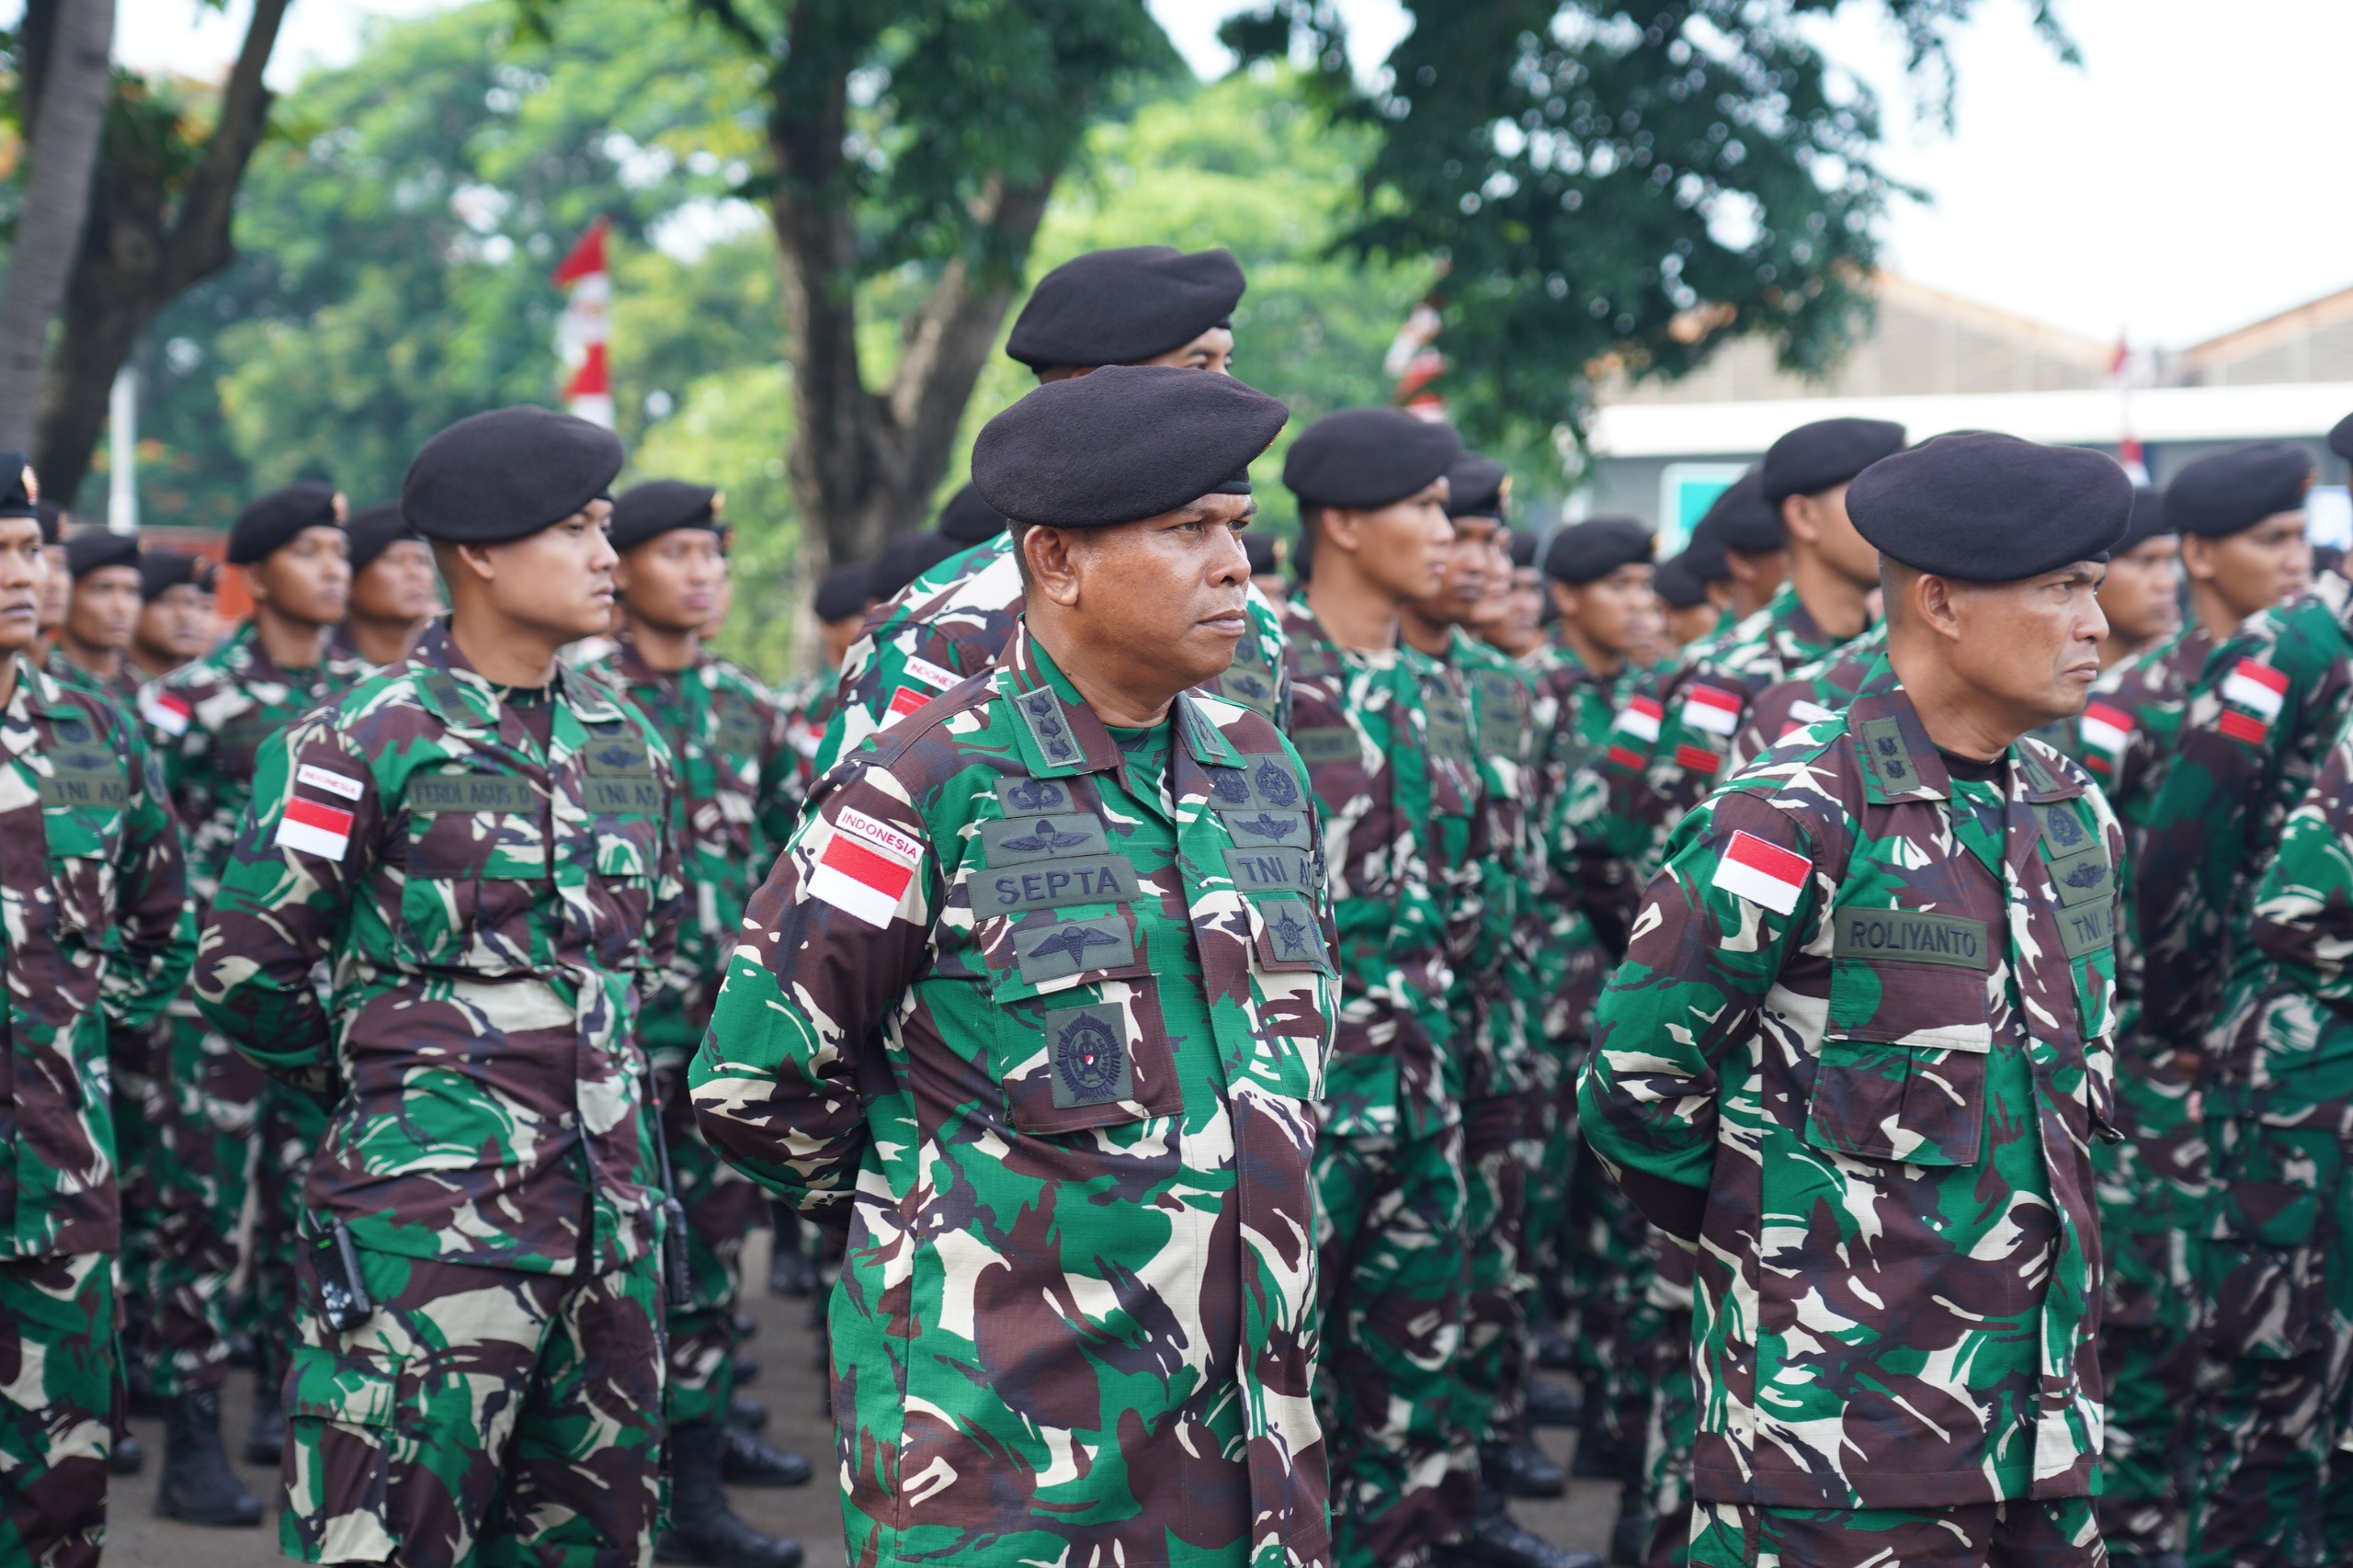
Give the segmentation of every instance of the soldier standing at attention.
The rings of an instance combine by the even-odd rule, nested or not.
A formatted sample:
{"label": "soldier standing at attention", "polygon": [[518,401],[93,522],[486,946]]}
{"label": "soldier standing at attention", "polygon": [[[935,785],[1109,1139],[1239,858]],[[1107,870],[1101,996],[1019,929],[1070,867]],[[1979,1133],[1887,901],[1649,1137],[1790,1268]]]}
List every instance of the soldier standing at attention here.
{"label": "soldier standing at attention", "polygon": [[1348,1568],[1415,1562],[1472,1522],[1477,1490],[1476,1454],[1450,1421],[1462,1327],[1465,1257],[1461,1104],[1473,1042],[1460,1037],[1449,1006],[1460,935],[1479,921],[1476,880],[1446,858],[1466,836],[1479,786],[1459,733],[1463,711],[1431,712],[1430,696],[1453,685],[1432,661],[1400,642],[1402,611],[1438,590],[1454,530],[1445,514],[1448,472],[1462,453],[1452,429],[1388,407],[1335,412],[1303,432],[1286,453],[1284,481],[1299,499],[1305,590],[1284,609],[1294,696],[1290,733],[1304,762],[1327,838],[1327,877],[1340,934],[1337,1036],[1316,1149],[1324,1352],[1317,1371],[1317,1403],[1331,1445],[1336,1558]]}
{"label": "soldier standing at attention", "polygon": [[2132,522],[2111,561],[2111,569],[2101,588],[2101,608],[2111,630],[2101,649],[2103,672],[2147,652],[2180,630],[2181,551],[2177,528],[2167,524],[2163,514],[2163,494],[2144,486],[2136,488]]}
{"label": "soldier standing at attention", "polygon": [[[1010,330],[1006,353],[1032,370],[1042,384],[1086,375],[1106,365],[1154,365],[1229,374],[1236,343],[1230,318],[1246,286],[1240,266],[1225,249],[1187,255],[1166,246],[1139,246],[1088,253],[1055,267],[1041,278]],[[1000,534],[925,567],[890,590],[844,662],[835,710],[813,767],[821,775],[858,742],[989,663],[1003,647],[1020,611],[1023,585],[1009,536]],[[1254,589],[1247,599],[1256,634],[1243,642],[1232,665],[1214,680],[1215,692],[1282,723],[1282,636],[1274,607]]]}
{"label": "soldier standing at attention", "polygon": [[51,677],[97,692],[131,710],[142,680],[126,656],[138,620],[141,587],[140,551],[135,536],[86,528],[67,541],[64,551],[70,583],[66,613],[43,668]]}
{"label": "soldier standing at attention", "polygon": [[1699,574],[1699,564],[1691,548],[1658,564],[1654,583],[1665,619],[1665,636],[1673,659],[1713,633],[1721,620],[1721,612],[1708,597],[1708,583]]}
{"label": "soldier standing at attention", "polygon": [[1660,733],[1638,768],[1608,765],[1614,816],[1630,824],[1639,839],[1632,859],[1638,877],[1655,872],[1666,836],[1722,774],[1726,752],[1759,693],[1865,631],[1870,621],[1867,600],[1878,582],[1876,551],[1856,530],[1844,502],[1847,485],[1863,469],[1904,446],[1904,428],[1884,421],[1835,418],[1802,426],[1775,441],[1757,470],[1762,498],[1779,509],[1789,540],[1790,579],[1768,606],[1720,636],[1660,690]]}
{"label": "soldier standing at attention", "polygon": [[868,593],[870,563],[861,562],[830,568],[819,581],[811,607],[818,630],[818,666],[780,690],[778,699],[787,714],[787,730],[797,761],[801,789],[804,796],[814,782],[813,760],[831,721],[843,660],[857,639],[872,601]]}
{"label": "soldier standing at attention", "polygon": [[2102,1551],[2092,1508],[2102,1391],[2095,1347],[2101,1254],[2087,1142],[2109,1125],[2114,869],[2122,835],[2086,774],[2026,733],[2080,710],[2097,669],[2099,564],[2130,517],[2131,483],[2103,454],[1966,434],[1881,460],[1847,495],[1855,528],[1882,551],[1889,653],[1844,715],[1808,725],[1713,794],[1677,829],[1602,1006],[1580,1096],[1586,1132],[1647,1217],[1695,1253],[1698,1427],[1694,1568],[2097,1564]]}
{"label": "soldier standing at attention", "polygon": [[[334,654],[328,642],[345,609],[349,580],[341,495],[324,483],[302,483],[274,493],[248,505],[231,529],[227,553],[256,602],[252,619],[210,654],[143,688],[139,700],[188,846],[190,888],[201,926],[247,805],[261,744],[302,712],[346,689],[359,673],[357,664]],[[166,1448],[157,1510],[186,1522],[241,1528],[259,1523],[261,1505],[230,1470],[220,1435],[219,1395],[230,1350],[230,1283],[239,1263],[238,1236],[265,1113],[267,1080],[221,1035],[203,1027],[192,995],[175,1000],[169,1017],[170,1042],[156,1064],[170,1113],[153,1151],[159,1230],[151,1301],[150,1371],[155,1394],[166,1402]],[[272,1369],[282,1369],[290,1323],[255,1321],[257,1369],[255,1423],[265,1444],[279,1422]],[[294,1243],[266,1202],[251,1241],[259,1269],[289,1269]]]}
{"label": "soldier standing at attention", "polygon": [[1755,465],[1720,494],[1694,528],[1688,549],[1725,629],[1735,626],[1771,604],[1790,576],[1791,557],[1782,507],[1765,494],[1763,464]]}
{"label": "soldier standing at attention", "polygon": [[1330,937],[1317,829],[1296,753],[1260,714],[1188,689],[1214,679],[1245,635],[1247,467],[1282,426],[1283,405],[1227,378],[1145,366],[1043,386],[988,424],[973,447],[974,484],[1013,523],[1026,608],[1001,658],[855,749],[832,771],[751,907],[692,1080],[705,1130],[725,1154],[848,1245],[830,1317],[848,1558],[868,1564],[1173,1563],[1328,1565],[1325,1454],[1310,1398],[1315,1270],[1309,1162],[1332,1013]]}
{"label": "soldier standing at attention", "polygon": [[714,1153],[699,1131],[685,1081],[687,1064],[704,1034],[751,892],[796,824],[801,796],[779,706],[764,686],[704,649],[699,629],[710,619],[727,563],[721,496],[713,487],[665,479],[638,485],[615,501],[609,540],[620,558],[613,577],[623,617],[610,653],[584,668],[620,691],[654,726],[669,749],[676,776],[671,829],[695,909],[676,935],[678,965],[693,983],[646,1001],[638,1022],[672,1166],[673,1193],[685,1207],[693,1301],[667,1314],[671,1531],[663,1543],[664,1560],[748,1568],[786,1568],[802,1556],[799,1544],[761,1534],[731,1512],[721,1482],[798,1486],[813,1474],[806,1459],[779,1451],[727,1421],[741,1337],[736,1332],[736,1260],[746,1234],[766,1219],[766,1194]]}
{"label": "soldier standing at attention", "polygon": [[[195,987],[208,1019],[275,1078],[332,1108],[304,1192],[300,1335],[288,1380],[281,1550],[309,1562],[440,1565],[471,1561],[645,1562],[661,1489],[660,1178],[634,1025],[682,915],[665,748],[641,714],[557,659],[563,645],[608,625],[614,555],[604,534],[622,449],[609,431],[542,409],[518,406],[461,419],[424,446],[403,484],[402,511],[435,548],[453,607],[410,656],[269,740],[206,934]],[[310,983],[322,961],[336,978],[331,1006]]]}
{"label": "soldier standing at attention", "polygon": [[142,609],[127,655],[142,681],[159,679],[210,652],[215,637],[216,571],[210,558],[160,549],[148,549],[142,551],[140,562]]}
{"label": "soldier standing at attention", "polygon": [[22,495],[0,498],[0,906],[6,906],[6,1074],[0,1076],[0,1115],[12,1152],[0,1175],[0,1561],[60,1568],[97,1568],[103,1537],[117,1363],[114,1256],[119,1245],[120,1206],[108,1081],[108,1035],[142,1029],[178,989],[196,950],[179,841],[152,756],[127,712],[96,694],[44,675],[33,662],[45,565],[40,522]]}
{"label": "soldier standing at attention", "polygon": [[354,513],[347,526],[350,582],[346,616],[335,636],[335,652],[357,660],[370,672],[403,660],[441,608],[435,565],[429,546],[408,525],[396,503],[385,503]]}

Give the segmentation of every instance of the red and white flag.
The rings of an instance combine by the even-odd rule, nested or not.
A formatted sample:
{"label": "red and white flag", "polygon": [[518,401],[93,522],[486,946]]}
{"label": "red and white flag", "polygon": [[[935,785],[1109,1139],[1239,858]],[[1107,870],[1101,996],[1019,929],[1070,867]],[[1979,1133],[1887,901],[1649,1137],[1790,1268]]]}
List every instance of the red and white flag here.
{"label": "red and white flag", "polygon": [[278,846],[340,863],[348,849],[354,816],[353,812],[299,797],[288,801],[273,842]]}
{"label": "red and white flag", "polygon": [[845,807],[832,824],[832,834],[820,854],[806,887],[810,895],[833,905],[878,928],[887,928],[923,858],[921,842],[853,808]]}
{"label": "red and white flag", "polygon": [[2220,695],[2226,703],[2237,705],[2222,709],[2216,724],[2224,734],[2246,744],[2262,744],[2268,737],[2269,725],[2282,709],[2289,680],[2284,673],[2252,658],[2241,658],[2221,685]]}
{"label": "red and white flag", "polygon": [[140,700],[142,714],[149,724],[167,736],[177,738],[185,733],[192,719],[193,706],[188,699],[176,693],[151,688],[142,694]]}
{"label": "red and white flag", "polygon": [[2079,726],[2082,741],[2111,761],[2121,756],[2135,722],[2131,714],[2108,703],[2093,700],[2086,707]]}
{"label": "red and white flag", "polygon": [[615,425],[615,408],[611,393],[608,351],[610,284],[604,246],[608,223],[599,217],[557,267],[552,280],[566,292],[567,305],[557,328],[556,346],[564,373],[563,399],[569,413],[609,429]]}
{"label": "red and white flag", "polygon": [[1794,909],[1813,865],[1808,858],[1743,831],[1736,831],[1713,873],[1711,885],[1786,916]]}
{"label": "red and white flag", "polygon": [[1659,736],[1664,712],[1663,705],[1655,699],[1637,696],[1631,699],[1613,718],[1612,728],[1631,735],[1646,743],[1654,743]]}
{"label": "red and white flag", "polygon": [[1733,735],[1738,731],[1743,705],[1742,699],[1736,694],[1709,686],[1695,684],[1688,689],[1679,710],[1680,722],[1688,727],[1724,736]]}
{"label": "red and white flag", "polygon": [[886,731],[902,719],[921,709],[931,699],[930,695],[909,686],[903,686],[894,689],[888,704],[880,728]]}

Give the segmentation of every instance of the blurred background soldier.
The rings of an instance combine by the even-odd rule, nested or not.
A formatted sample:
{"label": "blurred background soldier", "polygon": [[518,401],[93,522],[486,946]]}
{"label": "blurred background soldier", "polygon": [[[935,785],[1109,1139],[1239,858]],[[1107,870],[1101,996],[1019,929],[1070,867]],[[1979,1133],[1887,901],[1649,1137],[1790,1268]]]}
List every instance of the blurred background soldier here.
{"label": "blurred background soldier", "polygon": [[[195,986],[208,1019],[285,1087],[332,1109],[301,1199],[300,1337],[289,1373],[280,1550],[307,1561],[441,1567],[469,1562],[645,1562],[660,1500],[662,1161],[634,1028],[641,1000],[668,983],[671,937],[686,912],[670,824],[667,750],[640,714],[557,659],[563,645],[609,624],[614,554],[604,533],[622,449],[609,431],[541,409],[518,406],[460,420],[424,446],[403,484],[402,511],[435,550],[453,607],[409,658],[269,740],[207,931]],[[336,977],[332,1008],[310,982],[321,962]]]}
{"label": "blurred background soldier", "polygon": [[370,671],[400,662],[442,608],[434,562],[428,545],[407,524],[397,503],[385,503],[354,513],[347,526],[350,580],[346,616],[335,637],[335,651],[357,660]]}
{"label": "blurred background soldier", "polygon": [[39,653],[45,658],[64,621],[72,577],[63,549],[71,517],[54,502],[40,500],[31,468],[21,453],[0,451],[0,473],[11,477],[0,482],[0,494],[28,498],[36,512],[43,542],[43,555],[47,569],[42,586]]}
{"label": "blurred background soldier", "polygon": [[120,1209],[108,1074],[109,1035],[137,1035],[179,988],[196,950],[179,841],[152,756],[127,712],[97,695],[43,675],[33,659],[46,564],[40,523],[21,489],[0,496],[0,892],[8,912],[5,944],[8,1073],[0,1077],[0,1120],[6,1127],[11,1156],[0,1167],[0,1557],[3,1562],[56,1568],[97,1568],[105,1525],[110,1432],[117,1386],[114,1256],[119,1245]]}
{"label": "blurred background soldier", "polygon": [[788,733],[797,761],[801,791],[805,795],[814,781],[813,760],[831,720],[843,660],[857,638],[872,601],[869,590],[872,563],[854,562],[831,568],[821,578],[813,599],[812,613],[817,624],[819,644],[817,667],[779,691],[778,699],[787,714]]}
{"label": "blurred background soldier", "polygon": [[1665,638],[1673,657],[1714,633],[1722,614],[1709,595],[1709,584],[1701,574],[1702,562],[1695,546],[1658,564],[1654,579],[1654,589],[1659,597],[1665,620]]}
{"label": "blurred background soldier", "polygon": [[66,611],[43,668],[52,677],[93,690],[131,710],[142,679],[127,658],[139,617],[141,599],[140,551],[135,536],[85,528],[67,541],[64,551],[70,584]]}
{"label": "blurred background soldier", "polygon": [[142,550],[140,562],[142,609],[127,655],[143,679],[159,679],[210,652],[216,639],[216,569],[210,558],[158,548]]}

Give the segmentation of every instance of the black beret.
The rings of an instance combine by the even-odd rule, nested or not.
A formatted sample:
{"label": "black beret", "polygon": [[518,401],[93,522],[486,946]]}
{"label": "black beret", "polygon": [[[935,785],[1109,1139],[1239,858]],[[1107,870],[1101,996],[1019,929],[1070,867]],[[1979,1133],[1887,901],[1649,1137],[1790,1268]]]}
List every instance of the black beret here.
{"label": "black beret", "polygon": [[335,509],[335,490],[329,484],[304,482],[272,493],[249,504],[239,515],[230,531],[226,558],[231,564],[255,564],[290,542],[304,529],[315,526],[340,527]]}
{"label": "black beret", "polygon": [[820,580],[813,597],[813,610],[818,620],[830,622],[862,615],[870,603],[870,585],[875,563],[861,562],[831,568]]}
{"label": "black beret", "polygon": [[1537,565],[1537,536],[1529,529],[1513,529],[1509,531],[1508,547],[1510,559],[1515,568],[1530,567]]}
{"label": "black beret", "polygon": [[1711,580],[1728,574],[1721,558],[1727,549],[1748,554],[1768,553],[1787,548],[1786,529],[1777,506],[1764,499],[1762,468],[1753,466],[1717,496],[1694,528],[1693,545],[1708,551],[1705,561],[1693,562]]}
{"label": "black beret", "polygon": [[1694,567],[1687,551],[1660,564],[1654,576],[1654,590],[1669,608],[1678,610],[1694,608],[1707,602],[1706,581]]}
{"label": "black beret", "polygon": [[[0,449],[0,517],[40,517],[39,505],[31,497],[24,477],[30,461],[22,451]],[[47,545],[60,542],[55,524],[45,521],[41,531],[42,542]]]}
{"label": "black beret", "polygon": [[1462,450],[1459,436],[1449,425],[1425,420],[1394,406],[1340,409],[1319,419],[1294,440],[1286,455],[1282,481],[1302,502],[1346,509],[1376,509],[1410,497],[1449,472]]}
{"label": "black beret", "polygon": [[2348,415],[2333,426],[2326,438],[2326,442],[2331,450],[2340,457],[2353,460],[2353,415]]}
{"label": "black beret", "polygon": [[691,528],[717,532],[723,531],[713,504],[720,493],[716,487],[673,480],[655,480],[638,484],[615,499],[608,539],[617,551],[626,551],[674,529]]}
{"label": "black beret", "polygon": [[1563,528],[1554,534],[1546,551],[1543,566],[1546,575],[1572,586],[1592,583],[1627,565],[1654,560],[1654,537],[1641,522],[1630,517],[1600,516]]}
{"label": "black beret", "polygon": [[426,540],[493,544],[529,536],[581,511],[604,494],[624,462],[622,444],[612,432],[576,417],[527,403],[489,411],[457,421],[425,443],[404,479],[400,505],[412,528]]}
{"label": "black beret", "polygon": [[[60,544],[63,540],[66,513],[61,504],[45,499],[32,503],[31,513],[38,520],[41,541],[45,546]],[[0,506],[0,516],[24,516],[24,511],[11,512],[4,506]]]}
{"label": "black beret", "polygon": [[403,516],[398,502],[385,502],[352,514],[346,525],[350,569],[354,575],[366,569],[394,542],[419,538]]}
{"label": "black beret", "polygon": [[1857,418],[1836,418],[1814,422],[1787,432],[1770,446],[1758,468],[1763,498],[1774,506],[1790,496],[1816,494],[1850,481],[1873,463],[1904,448],[1905,428],[1893,422]]}
{"label": "black beret", "polygon": [[208,594],[216,592],[216,574],[212,562],[208,557],[159,549],[142,551],[140,559],[142,601],[153,602],[176,586],[188,585]]}
{"label": "black beret", "polygon": [[137,536],[128,533],[117,533],[102,528],[81,529],[64,543],[65,556],[70,576],[76,581],[96,571],[110,567],[138,568],[140,555]]}
{"label": "black beret", "polygon": [[890,543],[870,566],[866,590],[868,597],[876,602],[891,600],[935,565],[969,548],[935,532],[925,531],[904,535]]}
{"label": "black beret", "polygon": [[1858,531],[1887,557],[1911,568],[1961,581],[1998,583],[2022,580],[2081,561],[2104,559],[2124,532],[2131,513],[2132,483],[2114,460],[2087,449],[2037,444],[2005,435],[1974,433],[1947,436],[1881,460],[1855,479],[1847,495],[1847,509]]}
{"label": "black beret", "polygon": [[2113,553],[2120,553],[2155,538],[2172,536],[2177,530],[2165,521],[2163,493],[2149,486],[2135,486],[2131,517],[2125,533],[2113,548]]}
{"label": "black beret", "polygon": [[980,544],[1002,533],[1006,526],[1006,519],[991,507],[968,482],[942,510],[936,525],[937,531],[946,538],[966,545]]}
{"label": "black beret", "polygon": [[2281,441],[2247,443],[2196,459],[2174,474],[2165,487],[2164,516],[2172,532],[2218,539],[2240,532],[2276,514],[2302,509],[2314,475],[2313,462],[2304,448]]}
{"label": "black beret", "polygon": [[1162,244],[1101,250],[1078,256],[1051,270],[1040,279],[1014,324],[1006,352],[1034,370],[1135,364],[1177,348],[1227,320],[1247,287],[1241,267],[1231,252],[1222,249],[1188,254]]}
{"label": "black beret", "polygon": [[1506,514],[1510,475],[1504,466],[1476,453],[1465,452],[1449,467],[1449,496],[1445,507],[1448,517],[1474,517],[1503,518]]}
{"label": "black beret", "polygon": [[1247,465],[1268,447],[1289,417],[1283,403],[1228,377],[1172,367],[1111,367],[1038,388],[987,423],[976,438],[972,458],[972,483],[984,502],[1016,523],[1072,528],[1117,525],[1161,516],[1212,493],[1248,494]]}
{"label": "black beret", "polygon": [[1270,536],[1254,529],[1244,532],[1241,538],[1252,576],[1278,574],[1279,567],[1276,540]]}

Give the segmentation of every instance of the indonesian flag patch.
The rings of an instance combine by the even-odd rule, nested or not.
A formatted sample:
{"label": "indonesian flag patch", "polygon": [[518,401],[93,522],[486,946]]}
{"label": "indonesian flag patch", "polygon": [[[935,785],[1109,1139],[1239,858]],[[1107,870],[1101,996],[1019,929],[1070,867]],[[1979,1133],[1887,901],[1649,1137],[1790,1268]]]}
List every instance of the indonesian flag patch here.
{"label": "indonesian flag patch", "polygon": [[350,811],[296,796],[288,801],[273,840],[277,846],[289,848],[340,863],[347,853],[354,813]]}
{"label": "indonesian flag patch", "polygon": [[185,733],[192,718],[193,706],[186,698],[168,691],[148,691],[141,697],[141,711],[146,722],[163,733],[176,738]]}
{"label": "indonesian flag patch", "polygon": [[1742,831],[1736,831],[1713,873],[1711,885],[1784,915],[1792,913],[1813,865],[1808,858]]}
{"label": "indonesian flag patch", "polygon": [[1663,705],[1654,698],[1635,697],[1613,719],[1612,729],[1633,736],[1646,743],[1654,743],[1659,737],[1664,712]]}
{"label": "indonesian flag patch", "polygon": [[1801,699],[1792,701],[1788,718],[1778,739],[1785,740],[1814,722],[1836,717],[1836,711],[1809,700]]}
{"label": "indonesian flag patch", "polygon": [[2252,711],[2267,722],[2278,718],[2289,683],[2285,674],[2254,659],[2242,658],[2222,682],[2220,694],[2223,699]]}
{"label": "indonesian flag patch", "polygon": [[921,709],[930,699],[930,695],[913,687],[904,686],[894,689],[880,728],[886,730],[902,719]]}
{"label": "indonesian flag patch", "polygon": [[2079,726],[2082,740],[2093,755],[2087,760],[2106,772],[2121,757],[2135,722],[2131,714],[2109,704],[2094,700],[2087,705]]}
{"label": "indonesian flag patch", "polygon": [[1686,726],[1722,736],[1732,736],[1738,729],[1744,702],[1741,697],[1733,693],[1704,685],[1696,685],[1688,688],[1679,710],[1679,718]]}
{"label": "indonesian flag patch", "polygon": [[879,928],[887,928],[922,859],[924,850],[917,840],[853,808],[845,808],[832,825],[833,831],[808,881],[807,892]]}

